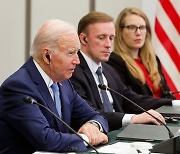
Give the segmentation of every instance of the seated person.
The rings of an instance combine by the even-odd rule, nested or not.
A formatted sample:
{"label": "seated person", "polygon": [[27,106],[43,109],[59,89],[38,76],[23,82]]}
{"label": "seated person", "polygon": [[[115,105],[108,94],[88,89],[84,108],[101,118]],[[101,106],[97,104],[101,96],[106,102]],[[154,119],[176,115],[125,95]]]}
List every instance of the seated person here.
{"label": "seated person", "polygon": [[156,98],[160,98],[162,97],[174,99],[174,97],[166,92],[170,91],[163,73],[162,71],[161,64],[159,58],[155,54],[155,52],[152,46],[151,37],[152,39],[152,34],[150,25],[149,21],[147,17],[141,10],[134,8],[126,8],[118,15],[115,25],[115,31],[114,50],[109,59],[107,63],[111,65],[118,73],[122,80],[124,84],[131,87],[133,91],[139,94],[143,95],[152,96]]}
{"label": "seated person", "polygon": [[[23,154],[31,154],[36,151],[66,152],[75,151],[86,151],[86,147],[85,140],[92,145],[104,144],[108,142],[108,138],[106,134],[108,131],[108,124],[104,117],[90,107],[75,91],[69,79],[71,76],[77,64],[79,64],[79,59],[77,53],[80,44],[76,30],[73,26],[61,20],[54,19],[48,21],[44,24],[42,26],[36,35],[31,50],[31,56],[23,66],[3,82],[0,89],[0,153]],[[48,111],[40,106],[26,103],[23,100],[26,96],[31,97],[54,113],[58,115],[69,125],[78,132],[78,134],[84,138],[83,140],[78,136],[70,131],[64,124]],[[61,94],[58,96],[56,95],[56,91]],[[53,88],[56,87],[57,91]]]}
{"label": "seated person", "polygon": [[156,99],[152,97],[139,95],[135,93],[129,88],[123,84],[119,76],[115,70],[109,65],[105,63],[109,58],[115,35],[115,28],[113,22],[113,18],[106,14],[101,12],[91,12],[86,15],[79,21],[78,28],[78,33],[81,44],[81,49],[78,53],[80,60],[80,64],[76,68],[71,78],[70,78],[77,92],[95,109],[102,113],[108,120],[110,130],[114,130],[119,128],[126,124],[133,123],[148,123],[161,124],[140,109],[133,105],[128,101],[120,96],[112,92],[107,91],[106,95],[97,87],[101,83],[99,80],[99,66],[102,70],[102,76],[104,84],[122,94],[142,107],[152,114],[160,119],[165,123],[163,116],[157,112],[150,109],[155,109],[163,105],[172,105],[172,100],[163,98],[159,99]]}

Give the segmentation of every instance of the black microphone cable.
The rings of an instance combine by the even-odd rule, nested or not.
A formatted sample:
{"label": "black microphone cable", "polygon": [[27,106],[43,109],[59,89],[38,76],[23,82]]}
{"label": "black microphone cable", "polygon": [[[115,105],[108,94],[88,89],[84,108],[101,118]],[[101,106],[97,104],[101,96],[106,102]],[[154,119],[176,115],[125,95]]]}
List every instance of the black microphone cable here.
{"label": "black microphone cable", "polygon": [[23,99],[24,102],[32,104],[36,104],[41,107],[45,109],[51,113],[53,115],[60,121],[71,131],[75,134],[86,143],[88,143],[86,144],[90,146],[88,147],[90,147],[94,150],[95,150],[96,153],[99,154],[99,153],[95,147],[89,143],[84,139],[82,139],[84,138],[80,135],[71,127],[64,121],[54,113],[48,108],[43,105],[39,103],[35,100],[32,98],[28,96],[25,96]]}
{"label": "black microphone cable", "polygon": [[127,100],[134,105],[139,108],[144,112],[145,112],[149,115],[155,119],[160,123],[167,129],[169,134],[169,138],[170,138],[174,137],[173,133],[171,131],[167,126],[166,124],[165,124],[159,119],[153,115],[143,108],[128,98],[120,93],[114,90],[103,84],[99,84],[98,87],[103,90],[108,90],[113,92],[119,95]]}

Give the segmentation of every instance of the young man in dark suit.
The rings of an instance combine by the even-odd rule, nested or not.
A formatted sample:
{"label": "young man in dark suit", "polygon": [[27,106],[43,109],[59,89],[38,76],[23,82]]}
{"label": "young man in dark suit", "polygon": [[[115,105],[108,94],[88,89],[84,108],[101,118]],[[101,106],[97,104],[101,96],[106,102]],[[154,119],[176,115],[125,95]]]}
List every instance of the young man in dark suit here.
{"label": "young man in dark suit", "polygon": [[108,119],[110,130],[118,129],[123,125],[130,123],[154,123],[159,125],[160,123],[146,113],[142,113],[140,109],[133,105],[128,101],[124,99],[120,96],[114,93],[107,92],[108,97],[109,101],[108,102],[111,107],[107,110],[105,101],[103,101],[104,95],[98,87],[99,79],[97,74],[97,70],[100,66],[102,69],[102,77],[104,81],[104,84],[120,93],[124,95],[142,107],[155,116],[160,119],[165,123],[165,121],[162,115],[151,109],[155,109],[163,105],[171,105],[172,103],[170,99],[155,99],[151,97],[142,96],[135,93],[123,84],[118,74],[114,71],[112,67],[105,63],[109,58],[115,35],[115,30],[112,17],[104,13],[100,12],[91,12],[80,19],[78,26],[78,33],[81,45],[81,49],[78,54],[80,60],[80,64],[76,68],[71,78],[71,80],[76,90],[90,105],[90,106],[99,111]]}

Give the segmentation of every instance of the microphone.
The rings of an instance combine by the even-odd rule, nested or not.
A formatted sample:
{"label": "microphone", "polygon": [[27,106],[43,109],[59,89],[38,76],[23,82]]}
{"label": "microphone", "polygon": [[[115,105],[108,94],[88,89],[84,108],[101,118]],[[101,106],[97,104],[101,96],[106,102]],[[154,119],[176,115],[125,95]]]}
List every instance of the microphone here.
{"label": "microphone", "polygon": [[99,84],[98,87],[102,90],[108,90],[113,92],[119,95],[127,100],[134,105],[140,109],[144,112],[145,112],[156,120],[160,123],[167,129],[169,134],[169,138],[171,138],[175,136],[173,134],[167,126],[166,124],[165,124],[159,119],[153,115],[143,108],[128,98],[120,93],[114,90],[103,84]]}
{"label": "microphone", "polygon": [[89,143],[84,139],[82,139],[84,138],[80,135],[71,127],[64,121],[54,113],[48,108],[45,106],[39,103],[35,100],[32,98],[28,96],[25,96],[23,99],[24,102],[32,104],[36,104],[41,107],[45,109],[53,115],[60,121],[71,131],[75,134],[86,143],[87,143],[87,145],[93,149],[93,151],[94,149],[96,153],[99,154],[99,153],[95,147]]}
{"label": "microphone", "polygon": [[180,91],[165,91],[164,94],[167,95],[173,95],[179,93],[180,93]]}

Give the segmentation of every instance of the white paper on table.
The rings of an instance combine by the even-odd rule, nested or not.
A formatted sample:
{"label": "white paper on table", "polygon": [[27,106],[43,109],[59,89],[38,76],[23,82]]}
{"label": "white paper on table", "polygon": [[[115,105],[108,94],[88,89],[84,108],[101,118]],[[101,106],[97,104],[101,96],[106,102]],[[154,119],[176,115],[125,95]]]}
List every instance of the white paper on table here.
{"label": "white paper on table", "polygon": [[[53,152],[45,152],[41,151],[37,151],[32,154],[62,154],[58,152],[59,153]],[[65,153],[68,154],[77,154],[73,152],[71,153]]]}
{"label": "white paper on table", "polygon": [[146,154],[150,153],[149,149],[152,149],[152,144],[147,142],[136,142],[128,143],[122,142],[118,142],[116,143],[102,147],[98,148],[98,152],[103,153],[108,153],[123,154],[138,154],[138,151],[137,150],[141,151],[142,154]]}
{"label": "white paper on table", "polygon": [[180,106],[180,100],[172,100],[172,105],[175,106]]}
{"label": "white paper on table", "polygon": [[105,153],[109,153],[124,154],[138,154],[137,150],[131,145],[133,144],[127,143],[120,142],[113,144],[102,147],[98,149],[97,148],[98,152]]}

